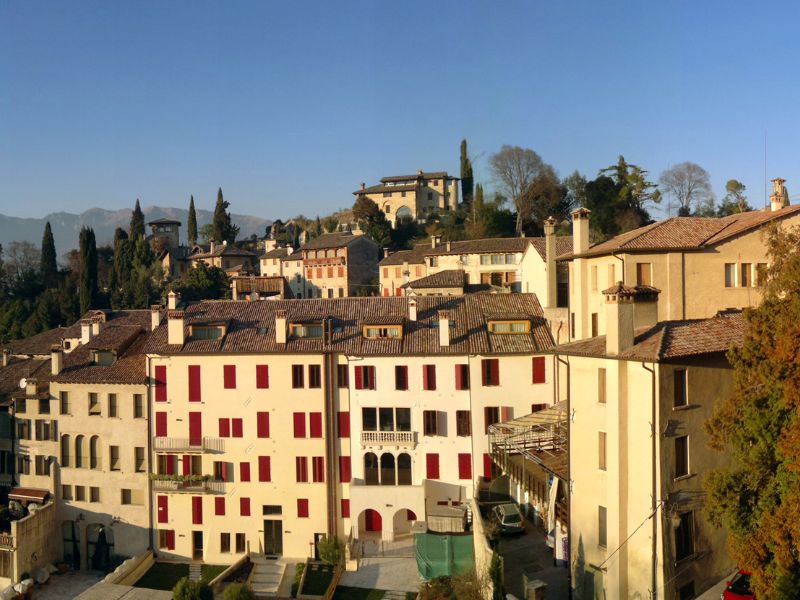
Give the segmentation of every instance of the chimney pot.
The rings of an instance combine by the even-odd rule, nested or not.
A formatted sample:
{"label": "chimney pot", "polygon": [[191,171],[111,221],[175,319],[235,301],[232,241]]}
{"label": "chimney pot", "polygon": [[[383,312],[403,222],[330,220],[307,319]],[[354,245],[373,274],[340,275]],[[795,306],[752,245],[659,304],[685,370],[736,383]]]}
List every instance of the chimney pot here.
{"label": "chimney pot", "polygon": [[93,334],[92,327],[92,323],[91,319],[85,318],[80,320],[81,330],[81,344],[87,344],[91,341]]}
{"label": "chimney pot", "polygon": [[445,347],[450,345],[450,335],[449,312],[445,310],[438,311],[439,327],[439,340],[440,346]]}
{"label": "chimney pot", "polygon": [[451,251],[451,243],[452,242],[448,241],[446,243],[446,249],[448,252]]}
{"label": "chimney pot", "polygon": [[415,322],[417,321],[417,301],[413,296],[409,298],[408,302],[409,316],[409,320]]}
{"label": "chimney pot", "polygon": [[168,300],[168,304],[167,306],[168,310],[176,310],[177,306],[180,301],[180,295],[173,290],[171,290],[167,296]]}
{"label": "chimney pot", "polygon": [[360,184],[360,188],[361,190],[365,190],[365,182],[361,182]]}
{"label": "chimney pot", "polygon": [[591,211],[585,208],[579,208],[572,212],[573,226],[573,253],[579,255],[585,254],[589,249],[589,218]]}
{"label": "chimney pot", "polygon": [[784,184],[785,184],[786,180],[781,178],[776,178],[771,180],[773,184],[773,193],[770,197],[770,208],[772,212],[778,211],[788,205],[788,193]]}
{"label": "chimney pot", "polygon": [[99,335],[102,327],[103,321],[102,317],[97,315],[92,318],[92,335],[95,336]]}
{"label": "chimney pot", "polygon": [[151,305],[151,331],[155,330],[159,326],[161,319],[161,306],[156,304],[157,305]]}
{"label": "chimney pot", "polygon": [[2,351],[2,366],[4,367],[8,366],[10,358],[10,351],[6,348],[5,347]]}
{"label": "chimney pot", "polygon": [[185,314],[183,310],[167,310],[168,324],[168,344],[173,345],[183,345],[185,341],[185,334],[184,330]]}
{"label": "chimney pot", "polygon": [[555,225],[556,220],[551,216],[544,221],[545,243],[546,283],[546,308],[556,308],[557,304],[557,276],[556,253]]}
{"label": "chimney pot", "polygon": [[383,257],[386,258],[389,256],[390,252],[389,248],[388,247],[384,247],[383,250]]}
{"label": "chimney pot", "polygon": [[275,335],[276,343],[281,344],[285,344],[287,340],[287,316],[285,310],[277,310],[275,314]]}
{"label": "chimney pot", "polygon": [[51,348],[51,375],[55,376],[59,375],[63,368],[64,355],[63,350],[60,345],[53,345]]}
{"label": "chimney pot", "polygon": [[213,256],[213,252],[214,253],[216,248],[216,244],[214,240],[210,240],[209,244],[210,246],[210,252]]}

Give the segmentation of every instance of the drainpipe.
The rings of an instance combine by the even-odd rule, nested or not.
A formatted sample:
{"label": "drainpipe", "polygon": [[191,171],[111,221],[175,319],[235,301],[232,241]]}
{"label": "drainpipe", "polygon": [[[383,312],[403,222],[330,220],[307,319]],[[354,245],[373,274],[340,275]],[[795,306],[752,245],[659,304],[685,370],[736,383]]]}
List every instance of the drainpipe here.
{"label": "drainpipe", "polygon": [[651,408],[652,412],[651,435],[651,463],[652,485],[651,491],[652,531],[652,555],[651,560],[652,580],[651,584],[652,588],[651,596],[654,600],[657,596],[657,568],[658,562],[657,553],[658,547],[657,543],[658,525],[659,518],[657,512],[657,486],[656,477],[657,467],[656,454],[657,446],[656,448],[658,428],[656,421],[657,417],[656,394],[656,382],[655,369],[649,367],[643,362],[642,367],[646,370],[651,373]]}
{"label": "drainpipe", "polygon": [[327,513],[328,517],[327,530],[328,535],[338,535],[338,526],[336,500],[337,496],[336,491],[335,463],[336,455],[336,431],[335,420],[336,416],[335,405],[335,363],[336,355],[330,348],[332,333],[332,321],[329,317],[323,323],[323,334],[327,348],[323,351],[324,390],[325,422],[326,431],[325,436],[326,470],[327,482],[326,487]]}
{"label": "drainpipe", "polygon": [[[615,252],[611,252],[611,256],[621,262],[621,277],[617,279],[625,285],[625,263],[624,258],[617,256]],[[613,284],[617,282],[612,282],[611,285],[615,285]]]}
{"label": "drainpipe", "polygon": [[[146,356],[146,365],[147,381],[146,385],[147,413],[147,467],[148,479],[150,474],[154,473],[152,452],[153,454],[152,439],[153,432],[152,427],[153,416],[151,412],[152,407],[151,403],[152,387],[149,383],[152,379],[152,357]],[[150,510],[148,512],[148,525],[149,549],[155,551],[154,539],[153,500],[153,485],[152,480],[148,482],[148,497]]]}
{"label": "drainpipe", "polygon": [[[571,555],[573,542],[571,523],[571,476],[570,441],[571,415],[570,411],[571,405],[570,380],[570,365],[569,360],[562,359],[559,355],[555,354],[555,380],[556,384],[554,392],[556,396],[554,400],[558,401],[560,394],[560,378],[558,375],[558,364],[563,364],[567,370],[566,375],[567,395],[566,393],[567,408],[566,412],[567,416],[567,454],[568,452],[567,469],[566,494],[567,502],[567,537]],[[572,571],[571,562],[571,556],[566,556],[570,580],[569,591],[569,600],[573,598],[571,575]]]}

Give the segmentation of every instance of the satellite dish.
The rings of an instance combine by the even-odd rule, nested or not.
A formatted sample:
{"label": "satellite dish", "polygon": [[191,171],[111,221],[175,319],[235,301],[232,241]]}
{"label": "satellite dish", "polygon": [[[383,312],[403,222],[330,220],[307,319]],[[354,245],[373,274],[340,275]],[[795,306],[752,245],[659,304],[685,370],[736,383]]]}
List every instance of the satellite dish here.
{"label": "satellite dish", "polygon": [[25,378],[21,378],[19,382],[19,386],[21,389],[25,389],[27,384],[27,379]]}

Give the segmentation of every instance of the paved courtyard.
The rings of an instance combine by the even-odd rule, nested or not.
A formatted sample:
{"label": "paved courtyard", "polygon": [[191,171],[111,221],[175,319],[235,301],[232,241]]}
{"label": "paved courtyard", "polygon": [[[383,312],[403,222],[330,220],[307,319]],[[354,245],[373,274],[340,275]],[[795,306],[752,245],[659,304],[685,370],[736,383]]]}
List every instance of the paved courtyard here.
{"label": "paved courtyard", "polygon": [[105,574],[100,572],[90,571],[68,571],[67,573],[54,575],[49,579],[47,583],[40,587],[35,589],[33,598],[36,600],[71,600],[77,597],[86,590],[101,581]]}
{"label": "paved courtyard", "polygon": [[421,583],[414,555],[413,539],[411,535],[405,536],[393,542],[383,542],[367,535],[361,541],[364,558],[360,559],[358,571],[346,571],[339,582],[341,586],[398,591],[403,592],[417,592]]}
{"label": "paved courtyard", "polygon": [[523,589],[523,574],[527,573],[531,579],[539,579],[547,584],[545,599],[561,599],[569,597],[569,571],[567,567],[554,566],[552,552],[545,542],[545,535],[543,530],[524,520],[526,530],[524,535],[513,537],[504,537],[500,543],[499,552],[504,558],[504,584],[507,593],[513,594],[518,598],[524,598]]}

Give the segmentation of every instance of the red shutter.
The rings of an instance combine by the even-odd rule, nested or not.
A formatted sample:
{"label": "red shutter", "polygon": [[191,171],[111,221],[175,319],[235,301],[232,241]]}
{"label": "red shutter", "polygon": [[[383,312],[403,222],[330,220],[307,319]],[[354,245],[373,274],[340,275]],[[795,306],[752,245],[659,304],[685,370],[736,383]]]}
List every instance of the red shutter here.
{"label": "red shutter", "polygon": [[166,539],[167,545],[167,549],[170,550],[174,550],[175,548],[175,531],[173,530],[167,530],[167,536],[166,534],[167,540]]}
{"label": "red shutter", "polygon": [[182,460],[182,471],[183,475],[190,475],[191,459],[191,455],[183,455]]}
{"label": "red shutter", "polygon": [[202,507],[202,496],[192,496],[192,524],[203,524]]}
{"label": "red shutter", "polygon": [[309,414],[310,424],[310,433],[309,437],[314,438],[322,438],[322,414],[318,412],[313,412]]}
{"label": "red shutter", "polygon": [[338,436],[341,438],[350,438],[350,421],[349,412],[345,411],[343,412],[338,412]]}
{"label": "red shutter", "polygon": [[499,372],[499,359],[492,359],[490,362],[491,375],[492,385],[500,385]]}
{"label": "red shutter", "polygon": [[488,433],[488,428],[492,423],[490,415],[490,407],[485,407],[484,410],[484,415],[485,433]]}
{"label": "red shutter", "polygon": [[296,457],[296,482],[308,482],[307,457]]}
{"label": "red shutter", "polygon": [[455,367],[455,386],[456,390],[465,390],[464,382],[464,378],[463,365],[456,364]]}
{"label": "red shutter", "polygon": [[350,499],[341,499],[341,513],[342,518],[350,518]]}
{"label": "red shutter", "polygon": [[500,407],[500,421],[503,422],[507,421],[513,418],[513,411],[512,407]]}
{"label": "red shutter", "polygon": [[533,357],[532,362],[532,383],[537,384],[541,383],[545,383],[546,378],[545,371],[545,357]]}
{"label": "red shutter", "polygon": [[349,483],[351,480],[351,456],[340,456],[339,458],[340,478],[340,482],[345,483]]}
{"label": "red shutter", "polygon": [[224,377],[224,389],[236,389],[236,365],[224,365],[223,369]]}
{"label": "red shutter", "polygon": [[240,497],[240,516],[250,516],[251,513],[250,508],[250,497]]}
{"label": "red shutter", "polygon": [[492,461],[491,457],[488,453],[484,453],[483,455],[484,477],[489,480],[491,480],[492,474]]}
{"label": "red shutter", "polygon": [[458,465],[459,479],[472,479],[471,466],[471,454],[465,453],[458,453]]}
{"label": "red shutter", "polygon": [[294,430],[294,438],[302,438],[306,437],[305,424],[305,413],[301,412],[293,412]]}
{"label": "red shutter", "polygon": [[271,481],[271,462],[269,456],[258,456],[259,482],[267,482]]}
{"label": "red shutter", "polygon": [[308,518],[309,514],[309,503],[308,499],[297,499],[297,514],[298,518]]}
{"label": "red shutter", "polygon": [[240,418],[233,418],[232,421],[232,437],[239,438],[243,437],[243,420]]}
{"label": "red shutter", "polygon": [[360,366],[356,366],[354,369],[355,379],[355,389],[359,390],[363,389],[363,371],[364,367]]}
{"label": "red shutter", "polygon": [[250,472],[250,462],[240,462],[240,482],[247,482],[251,481]]}
{"label": "red shutter", "polygon": [[155,388],[155,400],[158,402],[163,402],[167,401],[167,375],[166,366],[160,365],[162,366],[155,366],[154,370]]}
{"label": "red shutter", "polygon": [[155,412],[155,433],[156,437],[167,437],[167,412]]}
{"label": "red shutter", "polygon": [[225,497],[215,497],[215,515],[219,516],[223,516],[226,514],[225,501]]}
{"label": "red shutter", "polygon": [[269,388],[269,369],[268,365],[256,365],[256,387],[259,389],[265,389]]}
{"label": "red shutter", "polygon": [[434,480],[439,479],[439,453],[426,453],[426,478]]}
{"label": "red shutter", "polygon": [[429,390],[429,380],[428,365],[423,365],[423,389],[425,390]]}
{"label": "red shutter", "polygon": [[423,365],[423,386],[424,390],[436,390],[436,374],[435,365]]}
{"label": "red shutter", "polygon": [[199,365],[188,365],[189,391],[189,402],[201,402],[201,373]]}
{"label": "red shutter", "polygon": [[376,384],[375,367],[370,365],[369,367],[365,367],[366,371],[365,372],[368,376],[368,381],[366,387],[367,389],[374,390],[376,389]]}
{"label": "red shutter", "polygon": [[269,412],[257,412],[257,437],[262,438],[269,438],[270,433],[269,418]]}
{"label": "red shutter", "polygon": [[157,496],[157,519],[158,523],[168,523],[168,496]]}
{"label": "red shutter", "polygon": [[166,475],[174,475],[175,473],[177,462],[177,456],[173,455],[166,455]]}
{"label": "red shutter", "polygon": [[313,479],[314,482],[324,482],[325,478],[324,457],[312,457]]}
{"label": "red shutter", "polygon": [[202,413],[198,412],[189,412],[189,442],[191,446],[200,446],[202,443]]}
{"label": "red shutter", "polygon": [[223,438],[230,437],[230,420],[227,418],[219,418],[219,436]]}
{"label": "red shutter", "polygon": [[490,364],[488,359],[484,359],[481,361],[481,365],[482,385],[484,386],[488,385],[490,374],[489,375],[490,368]]}

